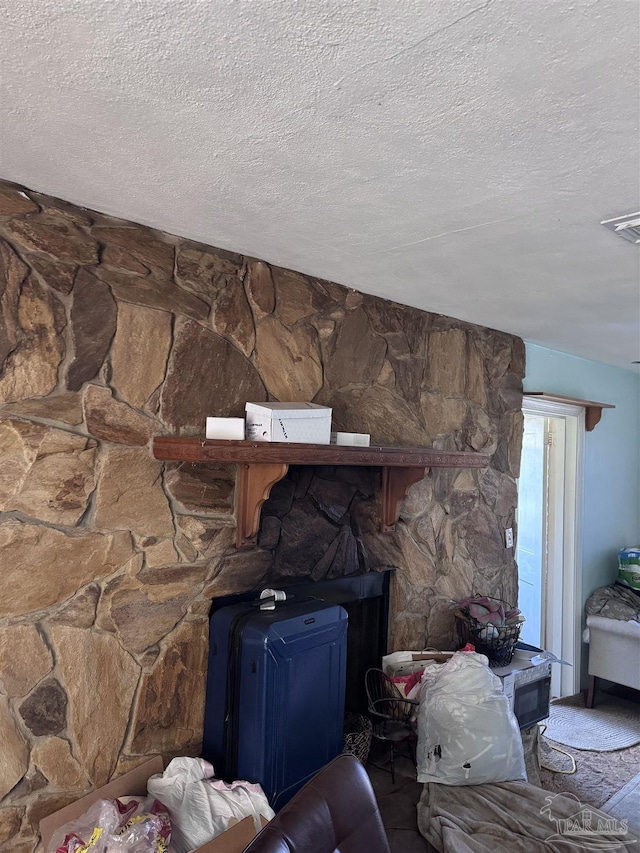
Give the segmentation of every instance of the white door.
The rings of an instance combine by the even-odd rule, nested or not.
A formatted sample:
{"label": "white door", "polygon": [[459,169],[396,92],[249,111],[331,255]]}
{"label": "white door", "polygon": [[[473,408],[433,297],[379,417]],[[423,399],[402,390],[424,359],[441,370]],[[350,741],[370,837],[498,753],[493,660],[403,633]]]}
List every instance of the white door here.
{"label": "white door", "polygon": [[517,512],[518,529],[516,555],[519,586],[518,605],[526,617],[520,637],[525,642],[539,647],[543,647],[547,621],[543,617],[543,602],[545,598],[546,575],[545,486],[545,417],[525,414]]}
{"label": "white door", "polygon": [[518,502],[518,533],[516,553],[519,575],[519,606],[526,618],[521,637],[522,641],[547,649],[557,656],[572,663],[573,667],[554,665],[552,669],[552,696],[571,695],[579,691],[579,681],[581,609],[579,554],[579,510],[581,490],[581,450],[584,431],[584,411],[578,407],[525,398],[523,409],[525,422]]}

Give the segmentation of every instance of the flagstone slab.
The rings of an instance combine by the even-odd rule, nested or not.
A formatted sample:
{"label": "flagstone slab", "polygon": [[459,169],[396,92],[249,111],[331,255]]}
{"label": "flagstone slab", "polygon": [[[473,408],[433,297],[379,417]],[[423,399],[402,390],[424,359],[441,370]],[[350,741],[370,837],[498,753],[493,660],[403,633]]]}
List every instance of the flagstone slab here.
{"label": "flagstone slab", "polygon": [[2,553],[4,594],[0,597],[0,616],[16,616],[45,609],[61,602],[75,594],[77,590],[93,580],[108,576],[125,565],[134,556],[129,532],[100,533],[91,531],[79,531],[69,534],[59,530],[11,518],[0,525],[0,549]]}
{"label": "flagstone slab", "polygon": [[146,448],[110,447],[103,456],[101,477],[96,492],[94,521],[97,528],[105,530],[126,530],[142,536],[172,536],[174,532],[173,517],[162,484],[162,467]]}
{"label": "flagstone slab", "polygon": [[122,649],[114,635],[60,625],[51,628],[51,635],[68,696],[68,730],[76,746],[76,759],[93,786],[100,786],[107,782],[115,769],[124,739],[134,694],[140,674],[140,667],[128,652]]}
{"label": "flagstone slab", "polygon": [[16,785],[26,772],[28,767],[29,752],[28,747],[18,728],[10,710],[7,697],[0,696],[0,743],[2,743],[2,761],[0,761],[0,800]]}
{"label": "flagstone slab", "polygon": [[0,680],[7,695],[12,698],[24,696],[53,669],[53,661],[52,656],[40,633],[32,623],[8,625],[0,629]]}

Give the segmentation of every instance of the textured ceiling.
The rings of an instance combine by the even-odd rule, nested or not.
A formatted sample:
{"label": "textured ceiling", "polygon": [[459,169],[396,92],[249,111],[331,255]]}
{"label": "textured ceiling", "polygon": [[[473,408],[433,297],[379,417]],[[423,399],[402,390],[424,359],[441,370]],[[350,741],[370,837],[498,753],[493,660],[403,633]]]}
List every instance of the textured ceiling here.
{"label": "textured ceiling", "polygon": [[599,225],[600,219],[639,210],[638,75],[638,0],[388,0],[214,0],[0,0],[3,23],[0,33],[0,176],[83,205],[333,280],[358,289],[517,334],[541,345],[625,367],[640,356],[640,251]]}

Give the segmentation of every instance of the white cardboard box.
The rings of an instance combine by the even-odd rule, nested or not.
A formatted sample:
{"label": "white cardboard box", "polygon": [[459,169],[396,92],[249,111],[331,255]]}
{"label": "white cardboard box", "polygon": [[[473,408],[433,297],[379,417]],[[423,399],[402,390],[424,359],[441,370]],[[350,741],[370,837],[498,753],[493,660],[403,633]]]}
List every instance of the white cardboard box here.
{"label": "white cardboard box", "polygon": [[331,422],[331,408],[311,403],[279,403],[246,403],[246,439],[252,441],[330,444]]}
{"label": "white cardboard box", "polygon": [[455,651],[399,651],[383,656],[382,661],[382,669],[388,675],[392,676],[409,675],[433,663],[439,664],[446,663],[453,655]]}

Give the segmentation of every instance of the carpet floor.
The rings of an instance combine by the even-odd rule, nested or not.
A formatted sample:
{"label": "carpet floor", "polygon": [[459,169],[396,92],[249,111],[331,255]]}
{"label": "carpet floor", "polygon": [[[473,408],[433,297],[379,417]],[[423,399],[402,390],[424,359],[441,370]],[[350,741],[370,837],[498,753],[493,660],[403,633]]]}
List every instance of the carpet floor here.
{"label": "carpet floor", "polygon": [[[554,793],[572,793],[583,803],[598,808],[602,806],[637,774],[640,768],[640,744],[613,751],[598,751],[579,749],[558,743],[543,735],[540,740],[540,763],[556,770],[570,770],[570,761],[559,753],[551,750],[550,746],[556,746],[572,755],[576,761],[576,774],[566,775],[550,772],[541,768],[541,787]],[[635,704],[640,715],[640,692],[613,684],[610,688],[597,694],[595,711],[600,703],[606,704],[613,696]]]}
{"label": "carpet floor", "polygon": [[572,775],[565,775],[548,771],[540,767],[541,787],[553,793],[572,793],[584,804],[599,808],[637,774],[640,767],[640,744],[616,751],[600,752],[576,749],[557,744],[543,736],[541,740],[540,755],[541,764],[550,766],[557,770],[570,770],[570,763],[568,759],[556,752],[551,752],[550,745],[555,745],[569,753],[576,759],[576,773]]}

